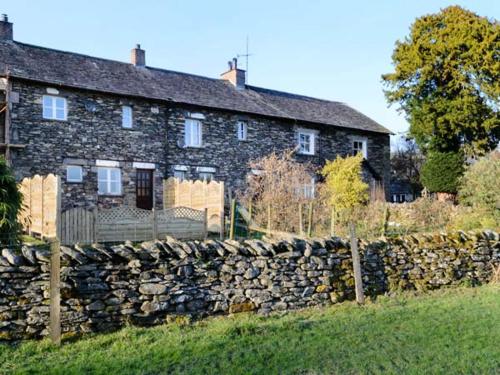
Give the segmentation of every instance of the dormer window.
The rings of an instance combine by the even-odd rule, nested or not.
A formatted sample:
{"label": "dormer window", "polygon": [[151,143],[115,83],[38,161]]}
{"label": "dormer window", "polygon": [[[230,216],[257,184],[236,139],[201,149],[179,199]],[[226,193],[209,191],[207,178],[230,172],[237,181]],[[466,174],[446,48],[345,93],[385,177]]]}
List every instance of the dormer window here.
{"label": "dormer window", "polygon": [[49,95],[43,95],[43,118],[46,119],[63,121],[67,120],[67,103],[65,98],[57,96]]}
{"label": "dormer window", "polygon": [[247,140],[247,122],[245,121],[241,121],[241,120],[237,122],[237,138],[239,141],[243,141]]}
{"label": "dormer window", "polygon": [[132,107],[130,106],[122,106],[122,127],[127,129],[131,129],[133,126],[133,116]]}

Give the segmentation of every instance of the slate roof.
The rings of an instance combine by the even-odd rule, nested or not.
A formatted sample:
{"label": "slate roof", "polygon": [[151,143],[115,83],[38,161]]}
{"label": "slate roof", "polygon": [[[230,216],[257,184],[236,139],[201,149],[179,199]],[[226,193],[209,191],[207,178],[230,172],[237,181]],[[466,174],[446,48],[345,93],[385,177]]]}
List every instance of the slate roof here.
{"label": "slate roof", "polygon": [[343,103],[319,99],[251,86],[247,85],[245,90],[237,89],[227,81],[150,67],[137,67],[131,64],[46,48],[13,41],[0,41],[0,75],[8,71],[9,76],[52,84],[123,95],[170,101],[177,103],[200,106],[300,121],[330,125],[381,133],[390,134],[391,132],[373,120]]}

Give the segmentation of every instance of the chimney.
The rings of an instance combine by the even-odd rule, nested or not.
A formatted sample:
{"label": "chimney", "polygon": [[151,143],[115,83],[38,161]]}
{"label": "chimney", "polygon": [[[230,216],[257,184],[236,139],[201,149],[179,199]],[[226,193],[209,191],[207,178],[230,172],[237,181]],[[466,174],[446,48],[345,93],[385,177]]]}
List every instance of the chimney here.
{"label": "chimney", "polygon": [[8,17],[5,13],[0,16],[0,41],[12,41],[13,39],[13,23],[12,23],[8,21]]}
{"label": "chimney", "polygon": [[228,69],[225,73],[221,74],[221,79],[228,81],[232,84],[238,89],[244,89],[246,82],[246,74],[245,70],[238,69],[237,63],[238,63],[236,58],[234,58],[228,62]]}
{"label": "chimney", "polygon": [[146,65],[145,58],[145,50],[141,49],[141,48],[140,44],[137,44],[135,48],[131,50],[131,63],[136,66],[143,67]]}

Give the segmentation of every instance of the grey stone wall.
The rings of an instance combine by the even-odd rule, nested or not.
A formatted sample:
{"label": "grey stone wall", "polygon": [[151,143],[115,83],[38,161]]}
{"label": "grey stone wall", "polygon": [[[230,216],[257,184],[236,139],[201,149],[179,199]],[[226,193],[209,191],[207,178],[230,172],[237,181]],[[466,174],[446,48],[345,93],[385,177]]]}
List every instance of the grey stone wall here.
{"label": "grey stone wall", "polygon": [[[170,108],[168,118],[168,146],[169,152],[167,153],[168,175],[173,175],[174,165],[188,165],[188,178],[199,178],[195,167],[212,167],[216,169],[215,178],[226,182],[226,186],[234,190],[244,187],[247,175],[250,171],[248,163],[274,151],[279,152],[294,148],[297,144],[297,128],[307,128],[319,131],[314,155],[296,155],[297,160],[303,162],[310,162],[314,167],[319,168],[323,166],[326,160],[334,160],[338,154],[345,156],[352,152],[352,138],[358,136],[367,138],[368,153],[368,163],[384,182],[389,180],[389,171],[390,141],[388,135],[364,132],[318,125],[307,125],[228,113],[219,111],[209,110]],[[184,123],[190,112],[202,114],[205,118],[202,122],[203,146],[199,148],[181,146],[184,138]],[[248,122],[248,137],[246,141],[237,140],[236,123],[241,119]],[[371,172],[367,171],[367,176],[371,176]]]}
{"label": "grey stone wall", "polygon": [[[19,101],[12,104],[12,141],[27,146],[13,153],[13,168],[18,179],[39,174],[53,173],[62,176],[63,197],[62,202],[63,207],[128,204],[135,205],[135,173],[133,162],[155,163],[155,196],[157,209],[162,207],[162,178],[173,175],[173,165],[183,165],[188,167],[188,178],[199,178],[195,167],[212,167],[216,169],[215,178],[224,181],[229,189],[236,190],[243,187],[249,171],[248,162],[253,159],[257,159],[273,151],[282,151],[296,146],[296,130],[299,126],[319,130],[315,156],[297,155],[299,161],[310,162],[317,167],[321,167],[326,159],[334,159],[337,154],[346,155],[352,151],[352,136],[365,136],[368,141],[368,163],[382,179],[389,181],[389,136],[385,135],[317,125],[306,125],[258,117],[237,115],[228,111],[203,110],[194,108],[182,108],[161,103],[58,87],[59,95],[68,99],[68,121],[46,120],[42,118],[42,96],[47,93],[47,86],[14,80],[13,91],[19,93]],[[97,196],[97,173],[95,163],[96,159],[118,161],[122,170],[123,194],[118,197]],[[202,113],[206,118],[202,120],[203,136],[203,148],[186,148],[178,143],[184,139],[184,122],[188,112]],[[67,164],[83,165],[84,183],[65,183]],[[133,106],[134,127],[130,130],[121,127],[121,105]],[[248,121],[248,141],[238,141],[236,133],[236,123],[239,118]],[[95,105],[95,112],[90,112],[85,106],[90,102]]]}
{"label": "grey stone wall", "polygon": [[[233,241],[180,242],[170,239],[133,245],[129,243],[120,245],[62,248],[61,272],[62,328],[65,333],[79,333],[115,329],[126,323],[145,325],[160,324],[177,315],[203,316],[251,311],[262,313],[292,310],[312,306],[334,303],[354,298],[354,282],[349,242],[338,238],[267,242],[250,240],[240,243]],[[457,285],[478,285],[489,281],[494,267],[500,266],[500,239],[498,233],[488,232],[467,233],[458,232],[431,236],[412,236],[360,244],[363,280],[365,293],[370,296],[401,290],[424,290]],[[47,335],[49,307],[49,252],[45,249],[25,245],[19,253],[4,248],[0,257],[0,339],[22,339]]]}
{"label": "grey stone wall", "polygon": [[[13,157],[13,168],[18,179],[38,174],[54,173],[62,177],[63,198],[62,202],[63,208],[84,205],[93,206],[98,202],[105,206],[123,203],[135,205],[135,171],[132,167],[133,162],[156,163],[155,184],[155,194],[157,207],[162,207],[162,180],[165,168],[166,138],[165,108],[162,104],[141,100],[135,100],[56,87],[60,96],[67,98],[68,112],[67,121],[46,120],[42,118],[42,96],[47,94],[47,86],[14,81],[13,90],[19,93],[19,102],[12,105],[12,130],[14,143],[26,144],[26,148],[16,152]],[[122,169],[122,195],[117,197],[97,196],[97,180],[96,159],[119,161]],[[82,164],[84,176],[83,183],[66,183],[66,164]],[[133,106],[134,122],[133,129],[122,129],[121,108],[123,104]],[[95,104],[95,112],[88,111],[85,106],[88,100]],[[158,114],[152,112],[152,108],[158,108]]]}

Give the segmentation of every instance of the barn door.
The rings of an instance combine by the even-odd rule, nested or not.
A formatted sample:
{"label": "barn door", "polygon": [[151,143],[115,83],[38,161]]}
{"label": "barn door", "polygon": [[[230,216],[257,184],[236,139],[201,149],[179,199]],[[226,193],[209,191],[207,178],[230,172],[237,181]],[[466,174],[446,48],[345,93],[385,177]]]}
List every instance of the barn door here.
{"label": "barn door", "polygon": [[150,210],[153,208],[153,170],[145,169],[137,169],[136,174],[136,204],[137,208],[140,208]]}

